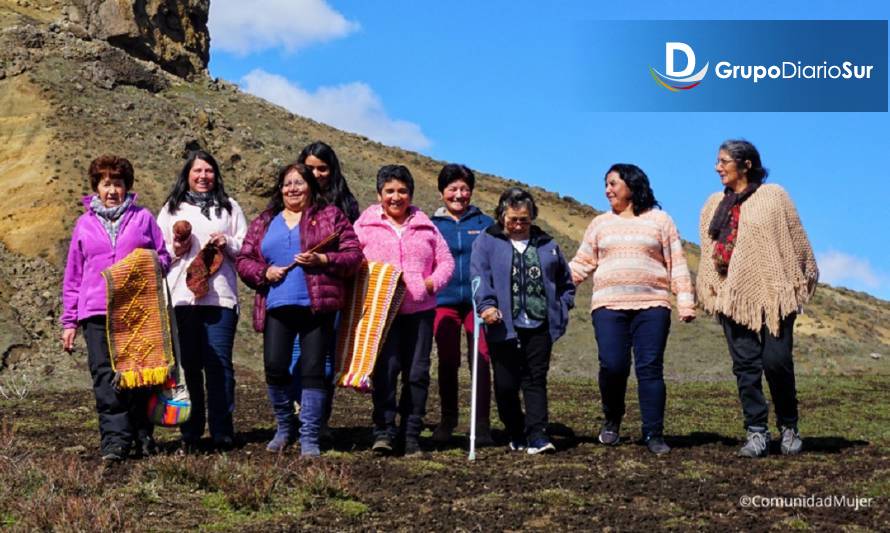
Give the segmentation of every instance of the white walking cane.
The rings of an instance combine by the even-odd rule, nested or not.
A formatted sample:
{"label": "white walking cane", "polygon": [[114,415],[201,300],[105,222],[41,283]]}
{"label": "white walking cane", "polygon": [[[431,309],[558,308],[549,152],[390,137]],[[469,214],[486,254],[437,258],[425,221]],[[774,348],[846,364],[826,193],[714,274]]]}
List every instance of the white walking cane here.
{"label": "white walking cane", "polygon": [[479,351],[479,340],[481,333],[482,321],[477,312],[477,308],[475,298],[476,293],[481,282],[481,278],[477,275],[471,282],[474,332],[473,337],[473,356],[472,369],[471,392],[470,436],[470,443],[468,460],[475,461],[475,449],[476,427],[478,363]]}

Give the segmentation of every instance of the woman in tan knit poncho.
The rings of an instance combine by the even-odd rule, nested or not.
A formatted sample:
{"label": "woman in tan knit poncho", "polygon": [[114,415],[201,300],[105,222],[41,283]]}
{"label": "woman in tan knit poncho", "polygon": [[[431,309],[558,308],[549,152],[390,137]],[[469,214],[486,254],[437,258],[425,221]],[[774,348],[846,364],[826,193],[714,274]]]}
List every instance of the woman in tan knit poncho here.
{"label": "woman in tan knit poncho", "polygon": [[763,184],[767,174],[756,148],[746,140],[728,140],[720,146],[715,168],[725,189],[710,196],[703,207],[700,220],[701,262],[696,285],[699,302],[707,311],[717,314],[724,331],[732,358],[748,437],[738,455],[746,457],[762,457],[768,454],[770,439],[768,429],[768,406],[762,390],[761,377],[765,373],[774,405],[781,436],[780,448],[783,454],[798,454],[803,445],[797,429],[798,413],[792,352],[793,342],[793,325],[797,314],[814,292],[819,276],[813,252],[794,205],[785,190],[774,184]]}

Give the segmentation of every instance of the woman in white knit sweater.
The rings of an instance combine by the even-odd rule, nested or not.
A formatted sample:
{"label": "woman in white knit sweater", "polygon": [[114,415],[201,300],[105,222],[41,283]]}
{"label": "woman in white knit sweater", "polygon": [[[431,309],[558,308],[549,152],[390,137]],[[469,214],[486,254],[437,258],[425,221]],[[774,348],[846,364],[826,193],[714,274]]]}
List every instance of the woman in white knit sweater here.
{"label": "woman in white knit sweater", "polygon": [[233,413],[235,404],[235,383],[232,359],[232,349],[238,317],[237,280],[234,263],[247,230],[246,219],[238,203],[226,194],[218,164],[210,154],[198,150],[189,156],[157,218],[173,261],[167,278],[175,308],[185,378],[192,402],[191,418],[181,428],[182,435],[181,452],[187,453],[195,449],[204,432],[205,421],[209,422],[210,434],[217,449],[230,449],[234,443]]}

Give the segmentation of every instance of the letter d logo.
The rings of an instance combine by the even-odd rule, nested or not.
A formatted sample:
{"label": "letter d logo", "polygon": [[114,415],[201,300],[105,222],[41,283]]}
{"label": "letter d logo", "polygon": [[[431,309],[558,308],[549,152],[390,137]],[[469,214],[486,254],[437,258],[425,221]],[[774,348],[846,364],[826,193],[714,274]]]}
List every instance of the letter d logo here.
{"label": "letter d logo", "polygon": [[[693,74],[696,64],[695,53],[688,44],[680,42],[665,42],[665,70],[666,74],[662,74],[650,66],[650,73],[659,85],[673,92],[678,92],[682,90],[688,90],[698,86],[707,73],[709,62],[698,72]],[[674,62],[677,52],[683,53],[686,57],[686,67],[681,71],[675,70]]]}
{"label": "letter d logo", "polygon": [[[666,75],[670,77],[682,78],[690,75],[694,70],[696,60],[694,52],[688,44],[680,42],[667,42],[665,45],[665,55]],[[686,55],[687,63],[686,67],[681,71],[676,71],[674,67],[675,52],[681,52]]]}

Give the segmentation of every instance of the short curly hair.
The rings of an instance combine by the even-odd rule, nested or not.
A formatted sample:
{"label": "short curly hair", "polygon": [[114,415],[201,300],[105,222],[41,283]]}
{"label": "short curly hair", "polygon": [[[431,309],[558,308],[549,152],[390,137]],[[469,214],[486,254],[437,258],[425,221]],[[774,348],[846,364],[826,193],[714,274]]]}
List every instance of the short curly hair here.
{"label": "short curly hair", "polygon": [[505,224],[505,219],[507,208],[520,209],[524,207],[528,209],[531,220],[534,221],[538,215],[538,209],[531,193],[523,189],[516,187],[510,187],[504,191],[500,197],[498,204],[495,210],[495,219],[502,228]]}
{"label": "short curly hair", "polygon": [[134,182],[134,173],[133,166],[127,159],[112,155],[102,155],[93,160],[90,165],[88,172],[90,179],[90,184],[93,191],[97,191],[98,185],[104,178],[123,179],[127,191],[131,190]]}

